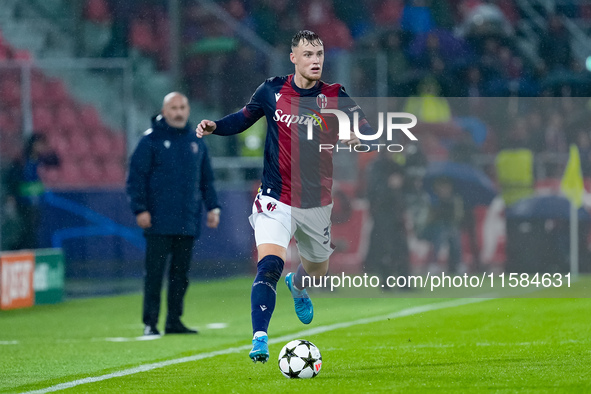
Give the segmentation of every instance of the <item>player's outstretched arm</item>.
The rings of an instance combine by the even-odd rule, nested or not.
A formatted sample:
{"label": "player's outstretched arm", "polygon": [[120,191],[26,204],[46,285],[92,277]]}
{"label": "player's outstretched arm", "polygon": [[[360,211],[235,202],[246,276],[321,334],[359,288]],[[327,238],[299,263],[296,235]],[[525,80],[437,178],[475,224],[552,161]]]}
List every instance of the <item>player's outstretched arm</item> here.
{"label": "player's outstretched arm", "polygon": [[350,132],[349,139],[345,139],[341,140],[341,144],[342,143],[349,146],[356,146],[360,144],[361,142],[357,136],[351,131]]}
{"label": "player's outstretched arm", "polygon": [[200,138],[211,134],[215,131],[216,127],[217,127],[216,122],[209,120],[202,120],[197,127],[196,132],[197,137]]}

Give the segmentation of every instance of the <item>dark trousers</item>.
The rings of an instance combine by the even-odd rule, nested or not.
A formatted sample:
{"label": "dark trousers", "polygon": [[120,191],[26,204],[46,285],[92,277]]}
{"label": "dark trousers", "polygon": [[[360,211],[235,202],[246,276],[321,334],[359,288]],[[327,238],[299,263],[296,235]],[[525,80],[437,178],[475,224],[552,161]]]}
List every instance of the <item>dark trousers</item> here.
{"label": "dark trousers", "polygon": [[157,325],[160,308],[162,283],[168,258],[170,255],[170,265],[168,277],[168,292],[167,301],[168,311],[166,325],[178,323],[183,313],[183,301],[189,282],[188,276],[195,237],[188,236],[149,234],[146,238],[147,244],[146,248],[143,317],[144,324],[153,326]]}

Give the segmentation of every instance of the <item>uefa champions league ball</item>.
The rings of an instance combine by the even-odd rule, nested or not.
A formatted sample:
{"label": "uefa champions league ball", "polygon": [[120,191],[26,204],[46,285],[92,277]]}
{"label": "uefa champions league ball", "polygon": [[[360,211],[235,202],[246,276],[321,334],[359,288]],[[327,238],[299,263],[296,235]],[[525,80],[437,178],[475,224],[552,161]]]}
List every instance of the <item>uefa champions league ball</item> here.
{"label": "uefa champions league ball", "polygon": [[322,364],[322,358],[319,349],[309,341],[297,339],[286,344],[281,350],[279,354],[278,364],[281,372],[285,377],[294,379],[297,378],[313,378],[320,372]]}

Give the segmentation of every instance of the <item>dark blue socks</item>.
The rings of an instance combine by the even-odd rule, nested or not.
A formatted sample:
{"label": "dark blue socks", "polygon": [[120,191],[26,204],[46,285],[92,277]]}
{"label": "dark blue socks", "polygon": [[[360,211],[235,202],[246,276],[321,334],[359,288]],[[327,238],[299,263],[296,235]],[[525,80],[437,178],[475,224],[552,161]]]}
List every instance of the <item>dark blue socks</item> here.
{"label": "dark blue socks", "polygon": [[257,274],[255,278],[251,292],[251,314],[253,330],[253,334],[259,332],[267,332],[270,320],[275,307],[276,299],[276,286],[281,276],[285,262],[280,257],[273,255],[267,255],[257,263]]}

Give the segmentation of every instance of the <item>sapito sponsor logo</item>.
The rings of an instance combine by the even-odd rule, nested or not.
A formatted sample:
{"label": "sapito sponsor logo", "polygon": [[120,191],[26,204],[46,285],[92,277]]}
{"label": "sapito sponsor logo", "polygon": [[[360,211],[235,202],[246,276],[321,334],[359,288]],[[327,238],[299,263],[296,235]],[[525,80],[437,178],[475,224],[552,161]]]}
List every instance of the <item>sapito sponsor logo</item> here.
{"label": "sapito sponsor logo", "polygon": [[274,114],[273,120],[277,122],[284,123],[289,127],[294,124],[301,125],[307,125],[309,129],[315,126],[321,126],[322,121],[317,115],[313,114],[308,114],[296,115],[285,113],[280,109],[277,109]]}

